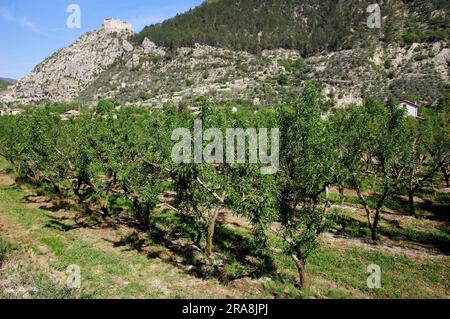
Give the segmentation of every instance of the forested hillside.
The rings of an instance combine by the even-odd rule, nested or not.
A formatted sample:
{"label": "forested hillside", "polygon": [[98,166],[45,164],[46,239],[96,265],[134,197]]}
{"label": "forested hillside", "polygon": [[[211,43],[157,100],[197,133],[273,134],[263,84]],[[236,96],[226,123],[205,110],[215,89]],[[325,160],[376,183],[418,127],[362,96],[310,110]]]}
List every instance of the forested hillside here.
{"label": "forested hillside", "polygon": [[368,15],[366,10],[373,0],[348,0],[344,1],[326,0],[322,1],[308,0],[219,0],[217,1],[205,1],[201,6],[159,24],[146,27],[143,31],[136,35],[136,40],[141,43],[146,37],[159,45],[171,47],[191,46],[198,43],[241,50],[254,51],[279,48],[297,49],[306,56],[325,50],[335,51],[368,44],[377,39],[388,43],[394,41],[410,43],[443,40],[448,38],[446,18],[450,6],[447,0],[421,0],[417,1],[397,0],[380,1],[381,11],[383,21],[381,30],[370,29],[365,25]]}

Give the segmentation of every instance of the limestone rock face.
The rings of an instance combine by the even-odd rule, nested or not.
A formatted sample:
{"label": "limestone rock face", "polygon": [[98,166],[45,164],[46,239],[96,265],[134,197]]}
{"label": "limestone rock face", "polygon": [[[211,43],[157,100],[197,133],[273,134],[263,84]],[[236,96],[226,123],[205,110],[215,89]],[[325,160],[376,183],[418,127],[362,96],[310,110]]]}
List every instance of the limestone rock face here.
{"label": "limestone rock face", "polygon": [[143,52],[146,55],[153,55],[164,56],[166,55],[166,51],[163,49],[159,47],[153,42],[151,41],[147,38],[145,38],[142,44]]}
{"label": "limestone rock face", "polygon": [[73,99],[101,73],[117,59],[126,53],[132,51],[133,47],[126,39],[131,33],[127,31],[111,33],[102,29],[86,33],[70,46],[59,50],[40,64],[28,75],[19,81],[13,89],[11,94],[14,99],[23,102],[47,100],[56,101],[69,101]]}
{"label": "limestone rock face", "polygon": [[130,52],[133,51],[134,48],[133,45],[126,40],[124,40],[123,43],[123,47],[126,52]]}

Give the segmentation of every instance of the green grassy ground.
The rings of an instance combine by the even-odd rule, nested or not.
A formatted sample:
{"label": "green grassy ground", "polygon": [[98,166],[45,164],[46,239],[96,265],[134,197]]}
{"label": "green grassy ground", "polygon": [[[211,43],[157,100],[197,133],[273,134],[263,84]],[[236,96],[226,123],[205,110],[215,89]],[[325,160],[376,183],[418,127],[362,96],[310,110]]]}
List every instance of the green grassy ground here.
{"label": "green grassy ground", "polygon": [[[16,187],[10,187],[0,186],[0,214],[5,214],[20,228],[31,236],[19,244],[29,249],[41,259],[48,263],[49,268],[62,276],[69,265],[75,264],[80,266],[82,277],[82,295],[94,296],[101,298],[161,298],[216,297],[214,293],[227,295],[227,292],[220,292],[210,287],[216,285],[220,288],[218,283],[209,280],[199,281],[193,280],[173,266],[157,259],[149,260],[145,256],[133,251],[124,251],[120,249],[114,249],[113,245],[104,240],[100,234],[96,234],[91,231],[81,229],[69,231],[64,231],[54,226],[55,215],[43,209],[27,207],[23,201],[24,193]],[[198,291],[192,290],[198,283]],[[70,221],[65,225],[70,226]]]}
{"label": "green grassy ground", "polygon": [[[228,225],[218,225],[215,249],[225,262],[220,273],[204,266],[188,248],[192,246],[192,222],[188,217],[167,211],[154,212],[154,231],[150,234],[137,233],[124,226],[99,224],[93,219],[74,219],[76,213],[47,203],[41,199],[25,198],[31,192],[24,186],[11,185],[4,180],[0,185],[0,257],[4,260],[0,277],[0,298],[14,297],[4,290],[13,287],[38,287],[39,292],[30,297],[65,298],[237,298],[241,297],[284,298],[448,298],[450,290],[448,286],[450,263],[450,258],[443,255],[417,258],[385,251],[382,246],[353,245],[351,241],[337,242],[326,240],[322,246],[309,260],[308,269],[309,285],[303,293],[294,287],[296,271],[291,259],[278,250],[274,254],[274,261],[279,271],[268,280],[266,275],[255,272],[247,278],[234,279],[258,268],[260,261],[252,251],[251,237],[247,229]],[[421,222],[413,222],[409,220],[402,224],[402,240],[418,240],[433,245],[429,238],[437,238],[448,248],[448,233],[430,226],[420,229]],[[82,289],[77,291],[68,291],[64,285],[66,267],[74,263],[81,267]],[[366,266],[377,263],[382,269],[382,289],[368,289],[366,283]],[[273,233],[270,239],[274,247],[281,249],[283,242]],[[385,233],[399,228],[384,221]],[[347,233],[356,238],[366,235],[364,231],[359,233],[355,230]],[[8,163],[0,161],[0,171],[8,171]],[[349,212],[348,219],[357,221],[361,216],[352,216]],[[18,276],[25,278],[24,282],[10,280]],[[362,228],[359,223],[348,228]],[[424,234],[416,238],[419,231]]]}

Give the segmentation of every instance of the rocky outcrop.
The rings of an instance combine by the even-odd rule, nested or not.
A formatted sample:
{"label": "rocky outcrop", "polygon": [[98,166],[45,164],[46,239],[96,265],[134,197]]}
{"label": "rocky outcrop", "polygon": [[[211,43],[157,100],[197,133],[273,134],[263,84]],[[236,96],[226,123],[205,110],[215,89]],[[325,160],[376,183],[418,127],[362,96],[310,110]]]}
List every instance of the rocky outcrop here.
{"label": "rocky outcrop", "polygon": [[163,56],[163,58],[166,54],[166,51],[162,48],[158,47],[155,43],[151,41],[147,38],[145,38],[142,44],[143,52],[146,55],[152,55]]}
{"label": "rocky outcrop", "polygon": [[128,31],[111,33],[101,29],[94,31],[85,34],[69,47],[59,50],[40,64],[28,75],[19,81],[5,99],[14,99],[23,102],[47,100],[56,101],[69,101],[77,97],[80,91],[84,89],[93,81],[109,66],[126,53],[133,51],[133,47],[126,39],[132,34]]}

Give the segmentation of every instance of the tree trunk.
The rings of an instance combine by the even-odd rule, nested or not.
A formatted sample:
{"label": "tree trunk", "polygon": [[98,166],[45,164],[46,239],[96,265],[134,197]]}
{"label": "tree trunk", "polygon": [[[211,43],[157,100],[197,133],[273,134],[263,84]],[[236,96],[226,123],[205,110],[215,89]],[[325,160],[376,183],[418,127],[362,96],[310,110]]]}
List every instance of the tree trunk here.
{"label": "tree trunk", "polygon": [[104,217],[110,217],[109,204],[109,200],[110,196],[108,190],[105,195],[105,199],[101,199],[103,198],[98,194],[97,194],[102,213],[104,214]]}
{"label": "tree trunk", "polygon": [[101,204],[101,210],[103,214],[104,217],[108,217],[110,216],[109,211],[107,207],[107,205],[105,205]]}
{"label": "tree trunk", "polygon": [[49,184],[53,189],[53,193],[57,195],[61,195],[61,191],[59,186],[53,180],[49,178],[42,178],[42,182],[45,182]]}
{"label": "tree trunk", "polygon": [[374,242],[376,242],[378,239],[378,225],[380,217],[380,208],[378,209],[376,209],[375,214],[372,225],[370,227],[371,233],[371,237]]}
{"label": "tree trunk", "polygon": [[144,231],[148,231],[150,230],[149,221],[149,209],[147,205],[144,205],[139,202],[136,198],[133,202],[133,204],[136,216],[138,218],[140,225]]}
{"label": "tree trunk", "polygon": [[344,183],[339,183],[338,188],[339,188],[340,200],[340,205],[342,206],[344,204],[345,200],[345,192]]}
{"label": "tree trunk", "polygon": [[140,209],[139,210],[139,216],[140,222],[145,232],[150,230],[150,219],[149,221],[150,215],[150,209],[148,205],[146,204],[139,204]]}
{"label": "tree trunk", "polygon": [[214,209],[211,213],[210,219],[207,232],[206,254],[208,257],[211,256],[213,248],[213,243],[215,228],[216,222],[219,215],[219,211],[218,209]]}
{"label": "tree trunk", "polygon": [[87,185],[94,189],[93,185],[89,182],[89,178],[84,174],[77,176],[77,183],[74,189],[74,192],[75,194],[78,198],[78,203],[81,204],[82,204],[85,199],[85,195],[82,191],[84,185]]}
{"label": "tree trunk", "polygon": [[409,206],[409,211],[411,216],[414,216],[415,214],[414,196],[414,192],[410,190],[409,192],[408,190]]}
{"label": "tree trunk", "polygon": [[306,272],[306,259],[301,256],[298,256],[302,254],[297,254],[297,257],[296,255],[292,255],[292,257],[294,261],[296,264],[298,272],[298,280],[297,284],[300,289],[302,289],[305,287],[307,279]]}
{"label": "tree trunk", "polygon": [[79,178],[78,177],[77,182],[75,187],[73,187],[74,194],[78,197],[78,204],[82,204],[83,200],[83,198],[81,194],[81,184],[82,186],[81,178]]}
{"label": "tree trunk", "polygon": [[141,209],[140,215],[141,223],[145,231],[149,231],[150,230],[149,211],[147,207],[144,207],[142,211]]}
{"label": "tree trunk", "polygon": [[446,187],[448,188],[450,187],[449,182],[449,174],[448,170],[444,167],[443,166],[442,171],[444,175],[444,178],[446,183]]}
{"label": "tree trunk", "polygon": [[431,181],[431,184],[433,191],[434,196],[433,197],[435,200],[437,197],[437,191],[434,183],[432,179]]}
{"label": "tree trunk", "polygon": [[195,238],[194,243],[197,247],[201,247],[202,235],[202,230],[198,229],[196,230],[196,234]]}
{"label": "tree trunk", "polygon": [[378,232],[377,228],[373,227],[370,227],[371,233],[371,237],[372,241],[376,242],[378,239]]}

